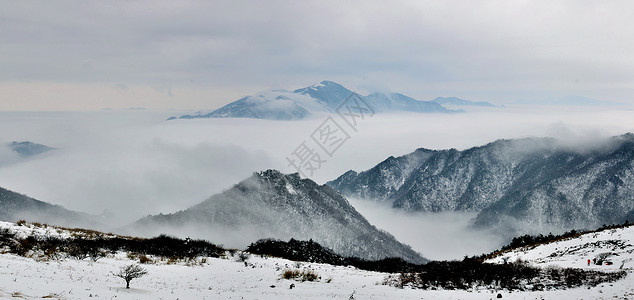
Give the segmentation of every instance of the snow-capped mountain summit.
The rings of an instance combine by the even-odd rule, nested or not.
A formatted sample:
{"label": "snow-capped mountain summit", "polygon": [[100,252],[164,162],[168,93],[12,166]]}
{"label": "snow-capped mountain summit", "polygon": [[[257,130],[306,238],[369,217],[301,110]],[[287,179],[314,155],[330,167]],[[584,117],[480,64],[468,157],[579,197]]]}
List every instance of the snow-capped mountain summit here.
{"label": "snow-capped mountain summit", "polygon": [[486,145],[461,151],[455,149],[445,150],[419,149],[412,153],[399,157],[390,157],[369,170],[358,173],[351,170],[328,184],[346,195],[388,203],[397,208],[410,211],[440,212],[445,211],[466,211],[478,213],[475,224],[479,226],[502,228],[511,234],[524,233],[546,233],[551,230],[555,231],[584,228],[595,228],[603,224],[621,223],[627,219],[634,220],[634,134],[625,134],[591,146],[571,146],[551,138],[532,138],[516,140],[499,140]]}
{"label": "snow-capped mountain summit", "polygon": [[[208,113],[197,113],[193,115],[183,115],[178,119],[209,118],[250,118],[280,120],[294,120],[303,119],[320,112],[331,112],[337,110],[353,92],[341,85],[331,81],[324,81],[304,88],[297,89],[293,91],[277,90],[262,92],[252,96],[247,96]],[[394,112],[403,111],[425,113],[446,113],[459,112],[459,110],[449,110],[437,103],[429,101],[422,101],[396,93],[385,94],[381,93],[373,93],[367,96],[358,96],[364,101],[376,112]],[[177,118],[172,116],[170,120]]]}
{"label": "snow-capped mountain summit", "polygon": [[344,100],[352,94],[350,90],[337,83],[330,81],[323,81],[319,83],[308,87],[295,90],[293,93],[307,95],[315,99],[324,104],[328,107],[332,109],[336,109]]}
{"label": "snow-capped mountain summit", "polygon": [[389,257],[400,257],[411,262],[425,262],[423,258],[409,247],[399,242],[391,235],[374,227],[360,214],[336,191],[325,185],[320,186],[309,179],[301,179],[298,174],[283,174],[274,169],[255,173],[249,178],[235,185],[228,190],[187,209],[173,214],[149,216],[133,224],[130,228],[146,234],[154,234],[165,233],[189,236],[196,236],[234,247],[244,247],[250,243],[263,238],[313,240],[331,249],[340,255],[360,257],[367,259],[379,259]]}

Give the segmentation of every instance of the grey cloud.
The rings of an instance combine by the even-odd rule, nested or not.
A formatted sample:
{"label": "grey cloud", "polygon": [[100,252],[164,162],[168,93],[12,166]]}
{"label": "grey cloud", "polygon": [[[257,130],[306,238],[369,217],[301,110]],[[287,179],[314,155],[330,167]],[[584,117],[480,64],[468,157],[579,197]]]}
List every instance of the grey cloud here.
{"label": "grey cloud", "polygon": [[[548,3],[495,1],[387,3],[380,1],[348,2],[322,1],[318,3],[287,1],[247,2],[239,1],[111,2],[61,1],[32,3],[14,2],[5,5],[1,13],[0,35],[6,47],[0,50],[1,80],[45,80],[71,82],[97,81],[124,82],[132,84],[190,86],[194,80],[197,85],[208,87],[231,86],[235,88],[266,85],[295,84],[299,86],[325,79],[338,79],[357,84],[367,76],[381,78],[394,89],[415,95],[462,93],[481,94],[496,98],[498,90],[511,88],[514,96],[534,89],[563,95],[580,91],[592,97],[621,101],[631,92],[634,42],[630,38],[634,30],[628,13],[631,2],[601,2],[557,1]],[[583,86],[575,85],[576,81],[584,82]]]}

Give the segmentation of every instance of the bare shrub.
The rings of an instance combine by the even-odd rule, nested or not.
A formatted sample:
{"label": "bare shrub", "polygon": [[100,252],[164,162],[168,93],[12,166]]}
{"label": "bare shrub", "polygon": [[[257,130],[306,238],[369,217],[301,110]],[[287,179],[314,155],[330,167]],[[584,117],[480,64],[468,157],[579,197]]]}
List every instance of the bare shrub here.
{"label": "bare shrub", "polygon": [[294,279],[300,276],[300,271],[297,269],[286,269],[282,274],[281,278],[282,277],[284,279]]}
{"label": "bare shrub", "polygon": [[126,289],[130,289],[130,283],[132,279],[139,278],[147,274],[146,270],[139,266],[134,264],[130,264],[121,268],[119,272],[115,274],[112,274],[123,279],[126,281]]}
{"label": "bare shrub", "polygon": [[301,281],[315,281],[319,279],[319,278],[318,274],[314,271],[309,269],[307,270],[302,271],[301,276]]}

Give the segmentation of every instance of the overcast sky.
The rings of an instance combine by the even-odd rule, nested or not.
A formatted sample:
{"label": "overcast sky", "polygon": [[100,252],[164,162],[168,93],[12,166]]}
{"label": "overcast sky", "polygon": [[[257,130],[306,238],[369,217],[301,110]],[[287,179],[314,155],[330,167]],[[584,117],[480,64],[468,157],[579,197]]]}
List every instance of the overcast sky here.
{"label": "overcast sky", "polygon": [[571,95],[585,96],[602,100],[633,103],[634,73],[634,1],[398,1],[187,1],[3,1],[0,13],[0,110],[84,110],[134,107],[188,109],[215,108],[246,95],[273,88],[295,89],[324,80],[333,80],[362,93],[373,90],[389,90],[403,93],[421,100],[429,100],[437,96],[457,96],[472,100],[506,103],[527,99],[544,100]]}

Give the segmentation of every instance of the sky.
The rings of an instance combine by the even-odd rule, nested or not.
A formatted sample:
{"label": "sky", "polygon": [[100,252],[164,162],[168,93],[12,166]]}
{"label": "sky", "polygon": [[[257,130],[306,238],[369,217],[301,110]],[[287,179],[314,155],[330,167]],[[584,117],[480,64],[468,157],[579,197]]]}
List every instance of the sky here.
{"label": "sky", "polygon": [[244,96],[270,89],[295,89],[330,79],[361,93],[380,90],[400,92],[421,100],[429,100],[439,96],[452,96],[501,104],[525,100],[546,101],[572,95],[633,104],[634,70],[634,21],[631,17],[634,4],[630,1],[347,1],[139,1],[3,1],[0,15],[0,111],[121,109],[133,107],[188,110],[216,108]]}

